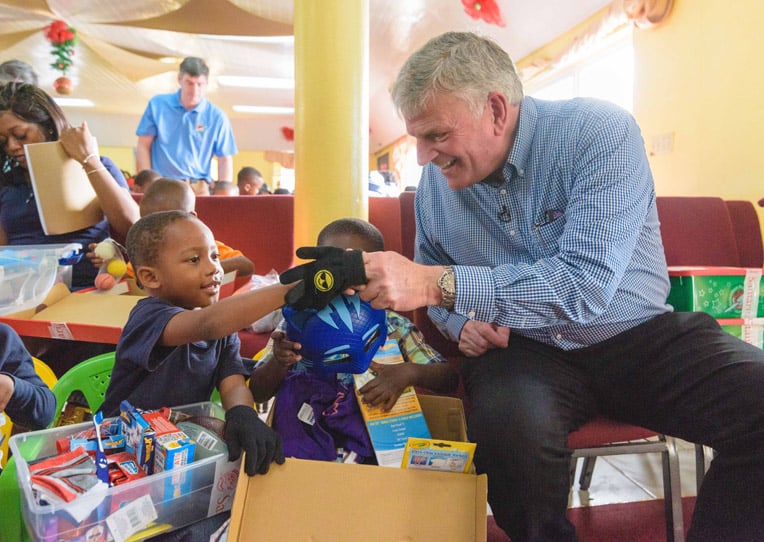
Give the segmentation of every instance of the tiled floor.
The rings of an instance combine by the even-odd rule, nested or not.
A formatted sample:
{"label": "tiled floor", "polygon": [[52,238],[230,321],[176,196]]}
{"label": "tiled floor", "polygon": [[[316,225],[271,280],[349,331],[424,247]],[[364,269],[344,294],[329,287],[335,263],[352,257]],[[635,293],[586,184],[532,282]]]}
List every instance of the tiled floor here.
{"label": "tiled floor", "polygon": [[[578,490],[578,479],[583,461],[579,458],[576,476],[576,483],[569,495],[569,507],[593,506],[663,498],[662,466],[660,452],[638,454],[603,456],[597,458],[589,490],[585,491]],[[696,496],[695,445],[690,443],[676,439],[679,457],[682,497]],[[487,514],[491,514],[490,505]]]}
{"label": "tiled floor", "polygon": [[[613,456],[602,456],[597,458],[591,484],[588,491],[582,491],[574,487],[570,494],[570,507],[589,506],[663,498],[663,488],[661,458],[659,453],[648,453]],[[696,496],[695,455],[695,448],[693,444],[678,440],[677,445],[679,456],[682,496]],[[579,460],[579,472],[583,461]]]}

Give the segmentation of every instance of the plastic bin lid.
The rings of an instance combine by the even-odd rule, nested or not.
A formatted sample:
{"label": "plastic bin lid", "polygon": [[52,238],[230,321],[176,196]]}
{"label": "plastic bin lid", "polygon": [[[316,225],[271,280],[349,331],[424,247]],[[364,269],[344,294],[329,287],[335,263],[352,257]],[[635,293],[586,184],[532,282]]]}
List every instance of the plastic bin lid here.
{"label": "plastic bin lid", "polygon": [[60,276],[60,266],[68,266],[80,260],[82,245],[76,242],[68,244],[32,245],[11,245],[0,247],[0,315],[26,310],[40,304]]}

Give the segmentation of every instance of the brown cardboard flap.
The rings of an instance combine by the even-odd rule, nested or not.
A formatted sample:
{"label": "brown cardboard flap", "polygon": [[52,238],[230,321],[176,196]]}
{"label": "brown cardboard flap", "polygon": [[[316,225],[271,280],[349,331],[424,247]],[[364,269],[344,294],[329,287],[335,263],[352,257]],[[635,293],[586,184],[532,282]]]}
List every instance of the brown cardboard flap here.
{"label": "brown cardboard flap", "polygon": [[418,398],[424,414],[428,427],[433,438],[442,440],[461,441],[467,441],[466,423],[463,405],[461,399],[445,396],[419,394]]}
{"label": "brown cardboard flap", "polygon": [[[234,500],[228,537],[229,541],[272,540],[324,542],[391,541],[441,542],[446,541],[485,541],[487,536],[487,476],[479,475],[418,470],[306,460],[288,458],[284,465],[272,464],[268,474],[249,477],[241,471]],[[452,397],[419,394],[420,404],[433,437],[445,440],[466,440],[465,419],[462,400]]]}
{"label": "brown cardboard flap", "polygon": [[114,295],[94,293],[72,294],[34,315],[32,319],[54,322],[76,323],[118,327],[123,327],[126,322],[130,311],[141,297],[132,295]]}
{"label": "brown cardboard flap", "polygon": [[41,304],[37,307],[0,317],[0,321],[8,324],[23,336],[66,339],[82,341],[110,343],[116,344],[130,312],[135,305],[145,294],[131,280],[120,284],[113,291],[122,291],[126,285],[127,292],[117,295],[107,292],[83,291],[72,294],[64,284],[55,284]]}
{"label": "brown cardboard flap", "polygon": [[272,465],[268,474],[249,477],[242,473],[232,509],[232,520],[228,536],[230,541],[269,540],[309,540],[314,542],[401,541],[486,541],[486,516],[487,476],[427,471],[414,471],[373,466],[302,460],[289,458],[284,465]]}

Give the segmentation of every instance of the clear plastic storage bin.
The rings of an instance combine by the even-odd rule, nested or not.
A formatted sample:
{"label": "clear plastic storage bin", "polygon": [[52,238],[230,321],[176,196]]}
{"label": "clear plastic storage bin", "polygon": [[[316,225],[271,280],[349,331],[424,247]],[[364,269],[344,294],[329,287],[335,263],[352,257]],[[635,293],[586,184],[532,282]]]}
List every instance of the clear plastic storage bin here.
{"label": "clear plastic storage bin", "polygon": [[19,311],[34,307],[42,301],[56,282],[62,282],[71,288],[71,266],[81,258],[82,245],[78,243],[68,244],[34,245],[9,245],[0,247],[0,315]]}
{"label": "clear plastic storage bin", "polygon": [[[227,452],[205,457],[186,465],[109,488],[92,495],[87,494],[63,505],[41,505],[36,502],[30,484],[29,462],[56,455],[56,441],[93,426],[91,422],[14,435],[10,440],[10,447],[16,460],[17,476],[21,491],[22,516],[32,539],[36,541],[59,540],[86,540],[88,535],[102,533],[104,540],[128,538],[133,542],[188,525],[231,508],[239,472],[239,461],[231,462],[227,461]],[[224,420],[224,410],[215,403],[205,402],[173,408],[193,416],[212,416]],[[111,531],[118,531],[122,535],[114,536]],[[84,517],[79,523],[71,519]]]}

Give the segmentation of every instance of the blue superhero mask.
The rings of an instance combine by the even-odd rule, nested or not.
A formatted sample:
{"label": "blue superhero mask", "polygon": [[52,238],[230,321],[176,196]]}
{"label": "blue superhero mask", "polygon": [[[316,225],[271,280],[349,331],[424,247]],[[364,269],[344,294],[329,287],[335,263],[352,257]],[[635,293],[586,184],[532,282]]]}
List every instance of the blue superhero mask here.
{"label": "blue superhero mask", "polygon": [[372,359],[381,345],[385,343],[387,334],[386,311],[375,309],[356,294],[351,296],[340,294],[334,298],[322,310],[308,309],[300,311],[288,306],[283,307],[282,311],[286,322],[286,333],[289,340],[301,343],[302,362],[312,370],[324,375],[340,373],[362,373],[367,370]]}

